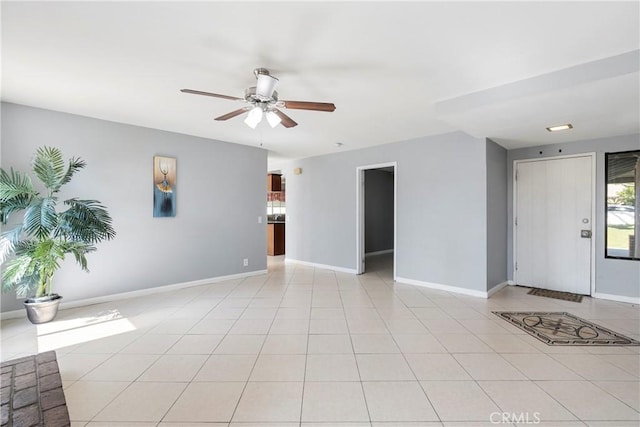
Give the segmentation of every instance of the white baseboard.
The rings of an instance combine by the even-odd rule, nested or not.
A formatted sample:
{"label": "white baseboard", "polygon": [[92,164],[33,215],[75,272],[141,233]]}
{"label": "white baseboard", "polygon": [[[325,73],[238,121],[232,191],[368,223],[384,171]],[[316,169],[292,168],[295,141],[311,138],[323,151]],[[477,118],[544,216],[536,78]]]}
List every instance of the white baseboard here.
{"label": "white baseboard", "polygon": [[[102,296],[60,303],[60,310],[109,302],[118,300],[150,295],[172,291],[197,286],[226,281],[267,274],[267,270],[258,270],[251,272],[234,274],[230,275],[204,279],[143,289],[127,292]],[[25,310],[15,310],[2,313],[0,317],[1,320],[24,317],[25,315]]]}
{"label": "white baseboard", "polygon": [[429,288],[439,290],[482,298],[488,298],[488,292],[484,291],[480,291],[447,285],[420,281],[412,279],[397,277],[396,282]]}
{"label": "white baseboard", "polygon": [[609,300],[627,303],[633,304],[640,305],[640,298],[636,297],[632,297],[610,294],[600,293],[596,292],[591,296],[594,298]]}
{"label": "white baseboard", "polygon": [[365,253],[365,258],[368,257],[386,254],[393,253],[394,251],[394,249],[389,249],[385,250],[377,251]]}
{"label": "white baseboard", "polygon": [[329,270],[346,273],[351,274],[357,274],[357,271],[355,269],[351,269],[340,267],[328,265],[309,262],[303,261],[287,258],[285,258],[285,263],[299,264],[302,265],[316,268]]}
{"label": "white baseboard", "polygon": [[505,287],[509,285],[510,285],[509,281],[505,281],[501,283],[500,283],[492,288],[487,292],[487,298],[491,297],[491,296]]}

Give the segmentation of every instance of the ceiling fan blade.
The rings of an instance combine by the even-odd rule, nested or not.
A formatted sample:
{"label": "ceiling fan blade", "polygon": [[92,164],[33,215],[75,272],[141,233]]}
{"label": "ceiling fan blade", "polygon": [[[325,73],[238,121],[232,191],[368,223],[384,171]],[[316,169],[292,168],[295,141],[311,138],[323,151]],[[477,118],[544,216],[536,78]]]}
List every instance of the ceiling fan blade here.
{"label": "ceiling fan blade", "polygon": [[281,123],[284,127],[289,128],[297,126],[297,123],[288,116],[281,111],[277,109],[274,109],[273,112],[281,119]]}
{"label": "ceiling fan blade", "polygon": [[240,109],[230,112],[221,116],[215,118],[215,120],[220,121],[222,121],[230,119],[242,114],[249,110],[247,109],[249,108],[240,108]]}
{"label": "ceiling fan blade", "polygon": [[189,89],[181,89],[180,91],[183,93],[187,93],[192,94],[208,96],[226,99],[233,100],[244,100],[241,98],[224,95],[213,93],[195,90]]}
{"label": "ceiling fan blade", "polygon": [[313,110],[318,111],[333,112],[336,108],[333,103],[310,102],[298,101],[283,101],[286,108],[293,109]]}

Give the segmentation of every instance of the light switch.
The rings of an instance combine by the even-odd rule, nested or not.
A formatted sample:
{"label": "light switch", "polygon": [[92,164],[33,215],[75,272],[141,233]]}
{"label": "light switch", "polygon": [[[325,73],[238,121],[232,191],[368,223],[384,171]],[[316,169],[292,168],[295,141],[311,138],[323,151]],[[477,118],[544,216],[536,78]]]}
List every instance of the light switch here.
{"label": "light switch", "polygon": [[258,216],[258,223],[261,224],[262,224],[263,220],[262,216]]}

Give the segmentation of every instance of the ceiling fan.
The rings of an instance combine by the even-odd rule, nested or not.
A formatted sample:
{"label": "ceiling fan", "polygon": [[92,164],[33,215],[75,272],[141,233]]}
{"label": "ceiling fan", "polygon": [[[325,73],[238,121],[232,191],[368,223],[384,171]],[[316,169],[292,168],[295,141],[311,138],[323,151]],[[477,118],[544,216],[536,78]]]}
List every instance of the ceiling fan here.
{"label": "ceiling fan", "polygon": [[298,124],[278,108],[282,108],[332,112],[337,108],[331,103],[279,100],[275,88],[279,80],[270,74],[266,68],[257,68],[253,71],[257,81],[256,85],[245,90],[244,98],[230,96],[190,89],[180,89],[184,93],[208,96],[243,102],[247,104],[241,108],[215,118],[215,120],[224,121],[248,112],[248,115],[244,121],[250,128],[255,128],[261,120],[264,115],[272,128],[280,124],[287,128],[293,127]]}

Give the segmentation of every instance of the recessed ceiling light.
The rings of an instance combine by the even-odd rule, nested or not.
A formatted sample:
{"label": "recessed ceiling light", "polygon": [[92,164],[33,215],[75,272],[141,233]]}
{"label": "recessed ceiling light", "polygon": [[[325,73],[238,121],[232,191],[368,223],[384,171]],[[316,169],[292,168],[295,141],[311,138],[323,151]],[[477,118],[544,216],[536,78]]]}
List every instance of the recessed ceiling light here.
{"label": "recessed ceiling light", "polygon": [[344,144],[340,142],[336,142],[335,145],[337,147],[342,147],[343,145]]}
{"label": "recessed ceiling light", "polygon": [[568,123],[569,124],[565,124],[548,127],[546,129],[550,132],[554,132],[572,129],[573,128],[572,124]]}

